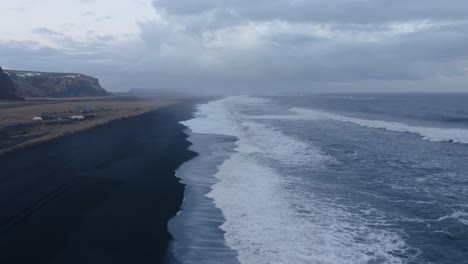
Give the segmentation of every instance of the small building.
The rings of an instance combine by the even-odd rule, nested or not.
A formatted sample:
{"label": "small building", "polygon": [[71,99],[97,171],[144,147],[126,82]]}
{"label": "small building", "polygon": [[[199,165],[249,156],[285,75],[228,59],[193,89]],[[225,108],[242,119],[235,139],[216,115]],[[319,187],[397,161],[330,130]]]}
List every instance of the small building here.
{"label": "small building", "polygon": [[36,116],[35,118],[34,116],[32,120],[35,121],[43,121],[43,118],[39,116]]}
{"label": "small building", "polygon": [[79,120],[83,120],[86,118],[82,115],[73,115],[75,116],[71,116],[70,119],[72,120],[76,120],[81,121]]}

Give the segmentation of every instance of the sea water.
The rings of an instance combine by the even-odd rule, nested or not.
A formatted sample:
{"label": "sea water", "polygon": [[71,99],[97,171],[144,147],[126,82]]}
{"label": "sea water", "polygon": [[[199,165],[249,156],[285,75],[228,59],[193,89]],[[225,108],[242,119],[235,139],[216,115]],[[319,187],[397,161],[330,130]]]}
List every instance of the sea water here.
{"label": "sea water", "polygon": [[361,95],[329,95],[264,97],[242,96],[229,97],[199,105],[194,118],[184,122],[193,148],[200,156],[184,164],[176,173],[187,187],[182,211],[169,223],[170,230],[175,239],[170,248],[180,263],[282,263],[370,263],[468,263],[468,94],[385,94]]}

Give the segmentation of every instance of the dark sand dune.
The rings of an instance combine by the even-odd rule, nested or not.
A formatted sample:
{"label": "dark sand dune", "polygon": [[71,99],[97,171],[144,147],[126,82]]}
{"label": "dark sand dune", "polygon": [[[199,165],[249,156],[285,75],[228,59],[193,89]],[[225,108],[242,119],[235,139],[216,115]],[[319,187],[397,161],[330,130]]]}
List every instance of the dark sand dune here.
{"label": "dark sand dune", "polygon": [[186,149],[189,144],[183,131],[184,127],[177,122],[190,118],[193,110],[193,103],[182,103],[139,116],[115,122],[80,133],[68,136],[14,153],[0,159],[0,263],[141,263],[161,263],[166,256],[166,248],[170,235],[167,231],[167,222],[178,210],[183,198],[184,187],[174,175],[174,170],[181,164],[195,155]]}

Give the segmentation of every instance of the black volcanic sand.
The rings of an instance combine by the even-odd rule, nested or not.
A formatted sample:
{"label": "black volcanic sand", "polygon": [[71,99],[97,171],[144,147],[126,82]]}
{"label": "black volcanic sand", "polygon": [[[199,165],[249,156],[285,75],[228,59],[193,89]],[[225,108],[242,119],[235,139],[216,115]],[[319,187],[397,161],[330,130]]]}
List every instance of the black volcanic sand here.
{"label": "black volcanic sand", "polygon": [[179,121],[191,118],[194,106],[194,102],[186,102],[139,116],[113,122],[81,133],[69,135],[53,141],[31,147],[0,158],[0,264],[42,263],[97,263],[101,264],[136,263],[162,263],[166,256],[168,241],[172,238],[167,230],[167,221],[177,213],[182,202],[184,187],[174,175],[178,166],[196,154],[187,150],[189,145]]}

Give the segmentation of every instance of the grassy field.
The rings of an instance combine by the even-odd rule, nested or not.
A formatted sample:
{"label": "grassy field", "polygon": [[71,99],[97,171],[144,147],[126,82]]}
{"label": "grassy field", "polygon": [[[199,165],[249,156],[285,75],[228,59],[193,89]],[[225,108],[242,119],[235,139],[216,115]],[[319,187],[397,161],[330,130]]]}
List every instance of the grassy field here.
{"label": "grassy field", "polygon": [[[0,101],[0,155],[3,155],[13,150],[27,146],[36,143],[52,139],[68,133],[72,133],[90,128],[94,126],[104,124],[115,119],[124,118],[137,115],[179,102],[185,98],[178,97],[151,97],[123,96],[119,95],[110,97],[90,98],[56,99],[44,98],[19,102],[14,102]],[[94,118],[88,120],[78,121],[59,121],[55,120],[33,121],[33,117],[42,115],[45,113],[54,113],[54,115],[66,116],[79,115],[81,113],[71,113],[80,107],[85,107],[94,108]]]}

